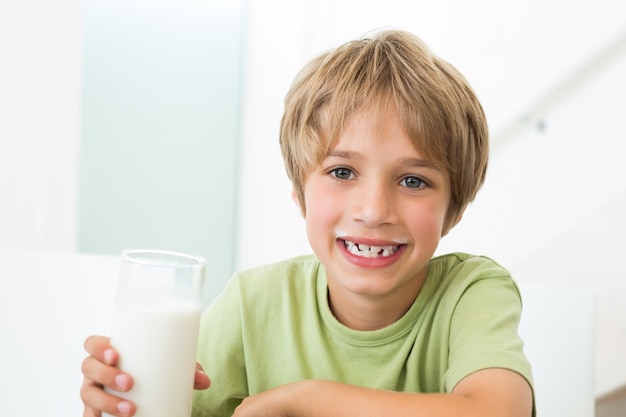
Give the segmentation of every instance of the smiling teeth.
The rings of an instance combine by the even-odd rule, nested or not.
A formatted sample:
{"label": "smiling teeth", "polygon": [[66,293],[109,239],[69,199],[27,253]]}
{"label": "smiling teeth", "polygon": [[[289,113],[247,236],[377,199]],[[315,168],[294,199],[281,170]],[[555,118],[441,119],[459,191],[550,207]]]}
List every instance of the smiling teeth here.
{"label": "smiling teeth", "polygon": [[348,251],[355,255],[370,258],[380,257],[378,256],[384,257],[389,256],[393,254],[397,251],[399,247],[394,245],[384,246],[378,246],[363,244],[357,244],[353,242],[349,241],[344,241],[346,247]]}

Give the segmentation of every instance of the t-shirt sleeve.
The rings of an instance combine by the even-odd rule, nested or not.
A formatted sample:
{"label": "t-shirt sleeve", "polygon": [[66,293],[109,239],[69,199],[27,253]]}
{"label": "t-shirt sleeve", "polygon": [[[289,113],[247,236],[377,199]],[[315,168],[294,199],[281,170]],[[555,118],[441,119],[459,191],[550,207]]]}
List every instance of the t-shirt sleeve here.
{"label": "t-shirt sleeve", "polygon": [[482,369],[493,368],[502,368],[514,371],[522,375],[532,385],[530,366],[523,353],[523,342],[518,333],[518,325],[521,317],[522,305],[520,294],[514,281],[507,275],[475,280],[470,284],[459,298],[451,320],[449,347],[449,368],[445,377],[446,391],[451,392],[460,380],[472,373]]}
{"label": "t-shirt sleeve", "polygon": [[234,409],[248,394],[245,371],[241,326],[241,318],[239,283],[236,277],[231,280],[222,294],[218,296],[202,315],[197,359],[211,379],[210,389],[194,392],[192,417],[210,417],[231,415]]}

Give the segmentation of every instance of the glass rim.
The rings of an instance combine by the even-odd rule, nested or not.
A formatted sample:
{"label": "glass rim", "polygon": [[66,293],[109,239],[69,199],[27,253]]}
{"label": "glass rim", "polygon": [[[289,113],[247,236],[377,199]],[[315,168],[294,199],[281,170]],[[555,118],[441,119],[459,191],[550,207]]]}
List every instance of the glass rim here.
{"label": "glass rim", "polygon": [[121,252],[121,258],[131,263],[140,265],[179,268],[192,268],[205,267],[207,263],[205,258],[181,252],[157,249],[143,248],[137,249],[126,249]]}

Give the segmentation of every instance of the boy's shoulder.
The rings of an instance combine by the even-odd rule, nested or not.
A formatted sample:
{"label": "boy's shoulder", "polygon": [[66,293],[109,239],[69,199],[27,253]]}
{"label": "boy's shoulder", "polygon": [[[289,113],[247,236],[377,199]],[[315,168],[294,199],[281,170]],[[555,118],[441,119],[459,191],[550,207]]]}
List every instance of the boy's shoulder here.
{"label": "boy's shoulder", "polygon": [[458,252],[437,256],[431,259],[427,279],[423,290],[430,298],[445,301],[452,312],[460,299],[470,303],[482,303],[487,298],[509,296],[516,298],[520,298],[519,290],[509,271],[489,257]]}
{"label": "boy's shoulder", "polygon": [[439,263],[453,265],[457,265],[462,264],[478,266],[478,265],[487,266],[491,266],[499,268],[503,268],[500,264],[488,256],[482,255],[472,254],[464,252],[452,252],[448,253],[442,254],[433,257],[430,262],[433,263]]}
{"label": "boy's shoulder", "polygon": [[313,255],[304,255],[265,264],[242,270],[234,274],[227,287],[226,292],[237,295],[241,299],[243,304],[256,305],[255,309],[261,309],[262,305],[276,303],[280,304],[286,299],[305,299],[312,294],[316,294],[317,283],[320,276],[320,261]]}
{"label": "boy's shoulder", "polygon": [[452,276],[459,278],[467,277],[472,279],[491,278],[510,278],[510,272],[496,261],[486,256],[481,255],[477,255],[461,252],[454,252],[452,253],[444,254],[433,257],[430,262],[429,267],[431,271],[431,275],[435,275],[441,278]]}
{"label": "boy's shoulder", "polygon": [[320,267],[320,263],[317,257],[312,254],[307,254],[269,263],[239,271],[234,275],[240,280],[248,280],[252,279],[257,280],[264,279],[275,280],[279,280],[295,276],[300,276],[317,275]]}

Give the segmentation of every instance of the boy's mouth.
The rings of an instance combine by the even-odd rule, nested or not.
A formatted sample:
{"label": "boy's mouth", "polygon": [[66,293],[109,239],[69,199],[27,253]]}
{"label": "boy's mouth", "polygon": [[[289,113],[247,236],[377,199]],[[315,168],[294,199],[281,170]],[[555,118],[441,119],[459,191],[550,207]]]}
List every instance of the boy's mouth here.
{"label": "boy's mouth", "polygon": [[354,255],[368,258],[387,257],[392,255],[399,250],[401,245],[389,245],[381,246],[371,245],[360,243],[358,244],[354,242],[342,239],[345,247],[348,251]]}

